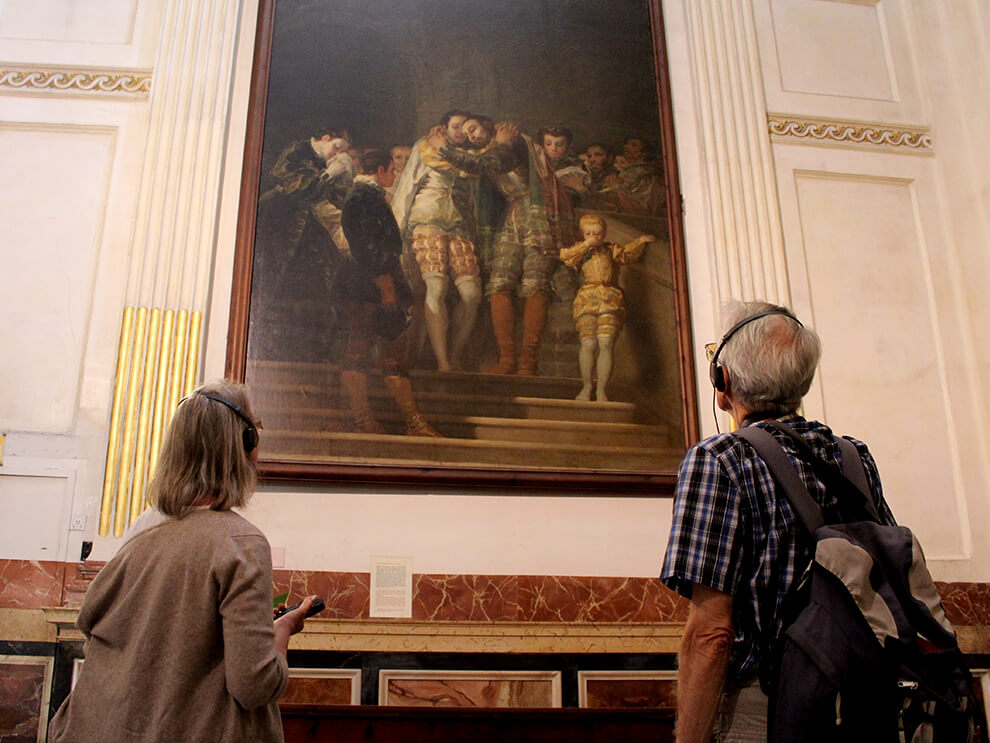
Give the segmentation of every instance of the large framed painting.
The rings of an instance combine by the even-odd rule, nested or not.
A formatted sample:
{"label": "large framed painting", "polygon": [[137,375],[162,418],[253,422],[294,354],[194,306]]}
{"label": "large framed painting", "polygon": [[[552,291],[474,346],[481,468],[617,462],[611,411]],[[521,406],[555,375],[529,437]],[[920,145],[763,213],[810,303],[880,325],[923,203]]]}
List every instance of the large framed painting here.
{"label": "large framed painting", "polygon": [[679,193],[661,11],[657,0],[261,0],[241,195],[226,373],[249,384],[262,430],[260,469],[265,478],[464,486],[550,488],[559,492],[668,494],[687,445],[698,437]]}

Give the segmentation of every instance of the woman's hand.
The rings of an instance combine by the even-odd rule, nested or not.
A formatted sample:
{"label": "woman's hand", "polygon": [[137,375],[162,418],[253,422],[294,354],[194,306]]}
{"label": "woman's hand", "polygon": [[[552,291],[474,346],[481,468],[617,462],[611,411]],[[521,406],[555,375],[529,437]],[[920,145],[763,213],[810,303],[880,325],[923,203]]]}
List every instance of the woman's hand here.
{"label": "woman's hand", "polygon": [[285,614],[274,621],[275,642],[278,649],[283,655],[287,654],[289,637],[303,630],[306,614],[318,596],[312,595],[304,599],[298,608]]}

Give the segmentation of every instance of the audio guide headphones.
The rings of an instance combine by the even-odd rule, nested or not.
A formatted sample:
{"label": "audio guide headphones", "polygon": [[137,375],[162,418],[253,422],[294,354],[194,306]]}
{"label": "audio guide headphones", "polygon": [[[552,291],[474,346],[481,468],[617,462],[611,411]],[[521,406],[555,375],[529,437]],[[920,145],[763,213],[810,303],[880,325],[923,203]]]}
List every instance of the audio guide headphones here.
{"label": "audio guide headphones", "polygon": [[722,349],[732,336],[744,326],[761,318],[773,315],[781,315],[793,320],[803,327],[802,322],[790,312],[780,309],[778,310],[767,310],[742,319],[730,328],[722,338],[714,354],[710,357],[709,376],[712,385],[718,392],[724,392],[726,388],[726,383],[724,369],[722,365],[717,362]]}
{"label": "audio guide headphones", "polygon": [[200,392],[199,395],[219,403],[227,407],[243,421],[247,425],[242,434],[242,440],[245,453],[249,453],[257,447],[259,440],[258,430],[256,424],[235,404],[219,396],[211,394]]}

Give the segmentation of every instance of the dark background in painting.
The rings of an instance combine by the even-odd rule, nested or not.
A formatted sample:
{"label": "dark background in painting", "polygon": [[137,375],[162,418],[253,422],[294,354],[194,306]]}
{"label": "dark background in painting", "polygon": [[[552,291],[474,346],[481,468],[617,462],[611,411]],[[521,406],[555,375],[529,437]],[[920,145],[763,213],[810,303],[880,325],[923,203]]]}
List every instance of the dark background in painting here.
{"label": "dark background in painting", "polygon": [[533,0],[524,3],[495,0],[277,0],[262,165],[266,175],[279,153],[293,141],[311,136],[321,126],[347,129],[358,146],[409,144],[427,132],[445,110],[457,107],[478,111],[498,120],[511,120],[532,135],[545,124],[560,123],[573,130],[577,147],[597,140],[619,145],[627,136],[640,136],[659,146],[659,121],[649,9],[646,0]]}

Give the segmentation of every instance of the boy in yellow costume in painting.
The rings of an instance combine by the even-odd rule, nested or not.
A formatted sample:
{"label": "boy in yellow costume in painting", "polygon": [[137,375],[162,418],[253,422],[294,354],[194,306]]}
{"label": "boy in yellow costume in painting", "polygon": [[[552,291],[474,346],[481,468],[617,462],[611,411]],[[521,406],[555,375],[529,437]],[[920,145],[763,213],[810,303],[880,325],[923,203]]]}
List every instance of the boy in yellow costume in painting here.
{"label": "boy in yellow costume in painting", "polygon": [[580,337],[579,362],[583,385],[576,399],[590,401],[593,385],[593,371],[597,372],[596,401],[607,402],[606,387],[612,372],[614,343],[621,329],[625,312],[623,293],[618,284],[620,266],[637,260],[647,244],[657,240],[653,235],[642,235],[626,245],[605,242],[607,224],[603,217],[593,214],[586,214],[580,218],[580,227],[585,240],[561,251],[560,258],[563,263],[579,271],[583,283],[573,302],[573,314]]}

